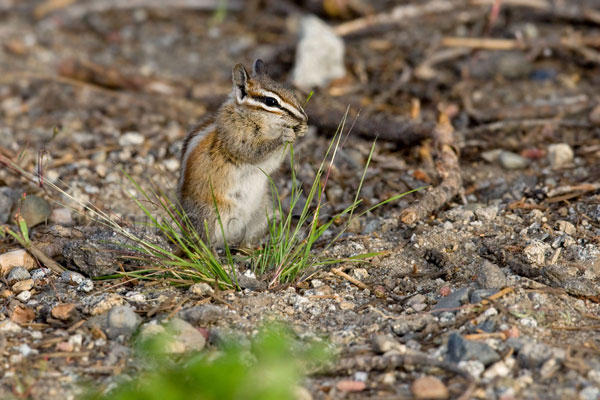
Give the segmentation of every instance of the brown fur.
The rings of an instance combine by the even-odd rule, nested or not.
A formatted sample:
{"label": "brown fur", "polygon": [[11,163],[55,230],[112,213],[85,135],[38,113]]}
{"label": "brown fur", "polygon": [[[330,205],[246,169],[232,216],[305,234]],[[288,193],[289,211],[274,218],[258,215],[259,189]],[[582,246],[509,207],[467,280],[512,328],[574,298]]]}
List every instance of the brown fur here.
{"label": "brown fur", "polygon": [[[220,108],[214,120],[214,129],[205,133],[203,138],[195,138],[206,129],[207,123],[197,127],[188,134],[182,149],[182,175],[180,179],[178,195],[184,209],[203,239],[216,246],[222,245],[223,239],[214,204],[216,204],[225,232],[225,238],[230,245],[250,244],[260,239],[266,225],[268,183],[263,171],[269,175],[281,163],[284,146],[306,131],[306,117],[293,91],[274,81],[264,74],[249,76],[237,65],[234,69],[234,84],[232,96]],[[287,110],[266,110],[260,105],[247,103],[260,94],[261,89],[275,93],[285,102],[303,115],[302,120]],[[244,86],[245,96],[241,100],[240,78]],[[205,231],[205,223],[208,228],[208,237]]]}

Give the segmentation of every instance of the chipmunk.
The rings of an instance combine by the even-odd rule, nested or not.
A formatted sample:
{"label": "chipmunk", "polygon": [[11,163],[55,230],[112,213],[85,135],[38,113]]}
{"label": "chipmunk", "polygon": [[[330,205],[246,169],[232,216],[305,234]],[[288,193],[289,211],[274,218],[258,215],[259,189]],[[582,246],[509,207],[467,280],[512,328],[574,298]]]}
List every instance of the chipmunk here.
{"label": "chipmunk", "polygon": [[[264,235],[267,225],[267,215],[271,215],[268,176],[279,167],[285,156],[286,143],[293,143],[298,136],[303,136],[307,129],[307,116],[293,90],[271,79],[262,60],[258,59],[253,63],[253,72],[250,76],[242,64],[236,64],[232,71],[233,89],[228,99],[220,108],[214,118],[193,129],[185,139],[181,154],[181,167],[178,188],[179,201],[202,239],[213,247],[222,247],[225,239],[228,245],[245,247],[255,244]],[[221,220],[221,225],[217,217],[217,210]]]}

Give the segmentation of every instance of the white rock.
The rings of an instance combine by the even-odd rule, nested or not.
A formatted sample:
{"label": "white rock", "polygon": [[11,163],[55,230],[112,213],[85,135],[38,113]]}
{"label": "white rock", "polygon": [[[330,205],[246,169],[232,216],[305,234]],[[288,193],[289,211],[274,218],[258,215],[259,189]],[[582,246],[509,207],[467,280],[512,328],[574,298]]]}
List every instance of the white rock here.
{"label": "white rock", "polygon": [[120,146],[136,146],[140,145],[144,143],[144,136],[137,132],[127,132],[122,135],[119,138],[118,142]]}
{"label": "white rock", "polygon": [[71,210],[67,208],[59,208],[52,210],[50,217],[50,221],[56,224],[67,226],[72,224],[72,219]]}
{"label": "white rock", "polygon": [[356,268],[352,270],[352,274],[355,278],[360,280],[364,280],[369,277],[368,271],[366,269],[362,268]]}
{"label": "white rock", "polygon": [[548,253],[552,250],[550,245],[538,240],[534,240],[524,248],[523,252],[529,261],[542,267],[545,263],[546,257],[546,253]]}
{"label": "white rock", "polygon": [[576,232],[576,228],[573,224],[568,221],[562,220],[558,220],[556,224],[558,231],[566,233],[568,235],[574,236]]}
{"label": "white rock", "polygon": [[196,283],[190,286],[189,291],[191,293],[195,295],[202,296],[206,296],[211,294],[215,291],[207,283],[201,282],[200,283]]}
{"label": "white rock", "polygon": [[484,364],[479,361],[475,360],[471,360],[467,361],[460,361],[458,364],[459,367],[465,370],[471,374],[475,379],[479,379],[479,378],[485,369],[485,368]]}
{"label": "white rock", "polygon": [[17,299],[22,302],[26,302],[30,299],[32,295],[30,291],[28,290],[24,290],[16,296]]}
{"label": "white rock", "polygon": [[13,267],[18,266],[22,266],[28,270],[32,269],[35,265],[35,261],[24,249],[20,249],[7,252],[0,255],[0,271],[2,276],[6,275]]}
{"label": "white rock", "polygon": [[305,89],[309,89],[315,87],[322,87],[326,85],[332,80],[343,77],[346,73],[344,63],[344,41],[336,35],[332,28],[315,16],[310,15],[302,18],[300,25],[300,39],[297,47],[295,65],[292,74],[293,83],[298,87]]}
{"label": "white rock", "polygon": [[483,373],[483,377],[487,379],[493,379],[497,377],[506,377],[511,371],[515,364],[515,358],[510,357],[505,360],[498,361],[492,365]]}
{"label": "white rock", "polygon": [[565,143],[561,143],[559,144],[555,144],[548,146],[548,159],[552,168],[557,169],[562,168],[569,165],[573,162],[574,155],[573,151],[569,145]]}
{"label": "white rock", "polygon": [[17,324],[12,321],[7,319],[1,322],[0,323],[0,332],[3,333],[17,333],[21,331],[21,327]]}
{"label": "white rock", "polygon": [[163,163],[166,169],[173,172],[178,170],[180,165],[180,161],[174,158],[170,158],[165,160],[164,159]]}
{"label": "white rock", "polygon": [[524,168],[528,166],[530,162],[530,160],[519,155],[515,153],[507,151],[502,151],[499,156],[500,163],[504,168],[509,169],[520,169]]}

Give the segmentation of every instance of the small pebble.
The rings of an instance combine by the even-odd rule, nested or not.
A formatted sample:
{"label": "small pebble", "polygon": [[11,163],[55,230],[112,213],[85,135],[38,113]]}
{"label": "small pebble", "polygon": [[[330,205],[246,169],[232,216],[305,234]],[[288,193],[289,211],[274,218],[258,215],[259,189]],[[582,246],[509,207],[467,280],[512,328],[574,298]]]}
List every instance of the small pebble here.
{"label": "small pebble", "polygon": [[124,147],[127,146],[138,146],[144,143],[144,136],[137,132],[127,132],[125,133],[119,137],[118,141],[119,145]]}
{"label": "small pebble", "polygon": [[537,326],[538,325],[536,320],[530,317],[520,318],[519,323],[523,326],[532,328],[536,328]]}
{"label": "small pebble", "polygon": [[80,291],[88,293],[93,290],[94,286],[92,279],[86,278],[78,285],[77,290]]}
{"label": "small pebble", "polygon": [[497,216],[498,212],[499,211],[498,206],[491,206],[487,207],[484,207],[475,209],[474,212],[480,221],[492,221]]}
{"label": "small pebble", "polygon": [[352,270],[352,275],[357,279],[362,281],[369,277],[369,275],[366,269],[362,268],[356,268]]}
{"label": "small pebble", "polygon": [[46,268],[39,268],[31,270],[30,275],[33,280],[34,278],[34,281],[38,281],[44,278],[50,273],[50,269]]}
{"label": "small pebble", "polygon": [[52,210],[50,217],[50,221],[56,224],[66,226],[72,225],[73,222],[72,217],[71,210],[67,208],[59,208]]}
{"label": "small pebble", "polygon": [[173,158],[171,158],[163,161],[163,163],[166,169],[173,172],[177,171],[179,169],[180,163],[177,159]]}
{"label": "small pebble", "polygon": [[31,298],[32,294],[29,290],[25,290],[21,292],[15,297],[20,301],[23,302],[26,302]]}
{"label": "small pebble", "polygon": [[547,156],[550,164],[553,169],[558,169],[563,168],[572,164],[574,157],[574,152],[568,144],[564,143],[555,144],[548,146],[548,154]]}
{"label": "small pebble", "polygon": [[19,266],[18,266],[11,269],[6,278],[8,285],[12,285],[19,281],[22,281],[31,278],[31,276],[28,270],[23,267]]}
{"label": "small pebble", "polygon": [[542,343],[526,342],[518,352],[518,360],[522,367],[530,369],[535,369],[541,366],[546,360],[550,358],[552,354],[549,350],[548,346]]}
{"label": "small pebble", "polygon": [[206,296],[210,295],[215,292],[214,291],[212,287],[206,283],[202,282],[198,283],[196,283],[190,286],[189,291],[192,294],[200,296]]}
{"label": "small pebble", "polygon": [[114,339],[121,335],[125,336],[127,338],[133,334],[141,322],[141,318],[137,315],[132,307],[128,305],[121,306],[115,306],[108,312],[107,321],[107,334],[109,338]]}
{"label": "small pebble", "polygon": [[571,222],[563,220],[558,220],[556,223],[557,230],[560,232],[564,232],[568,235],[574,236],[576,233],[576,228]]}
{"label": "small pebble", "polygon": [[579,398],[582,400],[596,400],[600,399],[600,388],[592,386],[587,386],[586,388],[582,389],[579,393]]}
{"label": "small pebble", "polygon": [[503,378],[510,374],[512,369],[516,363],[515,359],[511,357],[497,362],[493,364],[483,373],[483,377],[487,379],[493,379],[499,377]]}
{"label": "small pebble", "polygon": [[54,306],[51,310],[51,315],[53,318],[65,321],[73,318],[77,314],[76,305],[72,303],[65,303],[63,304],[58,304]]}
{"label": "small pebble", "polygon": [[365,382],[353,380],[341,380],[337,382],[336,387],[339,390],[343,392],[358,392],[363,391],[366,387],[366,386]]}
{"label": "small pebble", "polygon": [[356,371],[354,375],[354,379],[357,381],[366,382],[368,378],[368,373],[363,371]]}
{"label": "small pebble", "polygon": [[502,151],[499,156],[500,163],[504,168],[509,169],[522,169],[528,166],[531,161],[515,153],[507,151]]}
{"label": "small pebble", "polygon": [[60,278],[61,281],[67,283],[74,285],[80,285],[85,279],[85,277],[81,274],[77,272],[67,270],[62,272]]}
{"label": "small pebble", "polygon": [[12,287],[12,290],[16,293],[18,293],[32,289],[34,285],[34,283],[33,279],[27,279],[25,280],[19,281],[15,283]]}
{"label": "small pebble", "polygon": [[482,264],[477,271],[476,279],[478,284],[481,288],[488,289],[499,289],[504,287],[507,283],[505,273],[496,265],[487,260],[484,260]]}
{"label": "small pebble", "polygon": [[425,376],[417,379],[413,382],[411,386],[411,390],[416,399],[431,399],[429,400],[437,399],[441,400],[449,398],[449,393],[448,389],[441,380],[435,377],[431,376]]}
{"label": "small pebble", "polygon": [[8,319],[7,319],[3,321],[0,321],[0,333],[17,333],[21,331],[21,327],[19,325],[12,321]]}

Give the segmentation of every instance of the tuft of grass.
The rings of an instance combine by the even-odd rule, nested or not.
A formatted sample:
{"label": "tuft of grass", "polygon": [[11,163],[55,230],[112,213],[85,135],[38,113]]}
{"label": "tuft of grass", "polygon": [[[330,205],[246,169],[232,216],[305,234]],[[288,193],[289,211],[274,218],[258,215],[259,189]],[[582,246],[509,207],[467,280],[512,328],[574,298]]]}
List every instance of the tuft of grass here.
{"label": "tuft of grass", "polygon": [[[398,199],[421,188],[406,192],[392,197],[356,214],[355,212],[362,202],[360,194],[375,148],[375,140],[372,145],[353,202],[337,214],[325,221],[320,221],[320,214],[324,201],[324,193],[335,158],[341,146],[348,114],[347,110],[337,129],[335,134],[317,171],[299,216],[295,222],[293,213],[302,196],[302,189],[296,177],[293,146],[290,144],[291,183],[290,206],[287,212],[283,210],[281,198],[273,180],[269,178],[273,197],[275,216],[268,220],[268,237],[265,245],[250,256],[255,273],[259,275],[271,272],[273,275],[270,282],[270,286],[282,283],[290,283],[297,279],[300,274],[320,266],[342,262],[360,262],[379,253],[366,253],[343,259],[332,259],[322,256],[339,238],[347,229],[353,220],[383,205]],[[318,253],[313,252],[315,245],[333,223],[345,220],[347,221],[340,230]],[[346,132],[346,139],[350,132],[351,128]]]}
{"label": "tuft of grass", "polygon": [[296,339],[290,329],[278,324],[263,327],[247,346],[238,341],[232,340],[225,342],[220,351],[211,353],[206,351],[184,356],[180,359],[173,359],[164,352],[164,343],[170,339],[165,337],[154,338],[138,347],[138,356],[149,364],[147,370],[141,373],[128,382],[122,382],[115,388],[105,393],[96,389],[84,396],[81,400],[185,400],[189,399],[218,400],[240,399],[257,400],[291,400],[296,398],[295,392],[302,378],[308,373],[324,366],[331,355],[324,342],[302,343]]}
{"label": "tuft of grass", "polygon": [[[204,242],[189,218],[179,205],[171,201],[163,191],[153,189],[149,192],[144,189],[129,175],[124,173],[128,179],[134,186],[137,193],[141,195],[143,199],[138,199],[135,195],[131,195],[132,199],[150,221],[150,228],[158,229],[168,241],[176,250],[172,251],[157,245],[145,246],[137,240],[131,248],[138,252],[144,252],[150,256],[152,261],[168,269],[173,274],[182,276],[187,271],[193,271],[189,278],[215,283],[222,288],[238,287],[233,257],[227,244],[225,241],[225,257],[220,257],[211,249],[210,245]],[[154,213],[146,204],[151,204],[162,213],[162,219],[157,218]],[[221,231],[224,237],[223,226],[217,209],[217,215]],[[204,228],[208,231],[208,227]]]}

